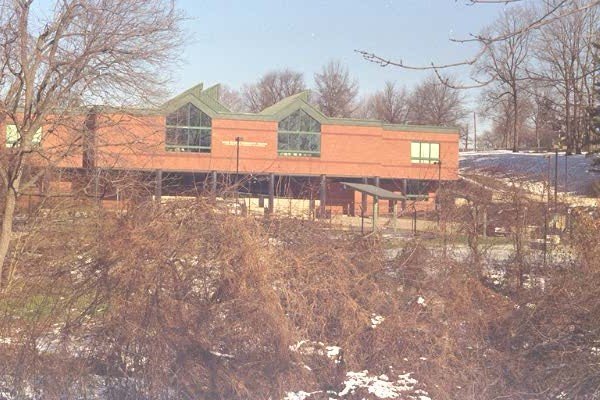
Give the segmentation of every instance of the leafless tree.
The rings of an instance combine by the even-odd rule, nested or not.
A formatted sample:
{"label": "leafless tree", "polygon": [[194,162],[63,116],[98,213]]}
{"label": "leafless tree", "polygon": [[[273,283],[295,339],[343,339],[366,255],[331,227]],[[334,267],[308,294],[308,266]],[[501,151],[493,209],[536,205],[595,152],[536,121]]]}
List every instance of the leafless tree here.
{"label": "leafless tree", "polygon": [[[355,50],[367,60],[383,66],[393,66],[413,70],[430,70],[435,72],[441,82],[445,82],[440,72],[444,70],[451,70],[467,66],[472,66],[479,62],[486,52],[491,44],[504,41],[527,32],[534,31],[569,17],[592,10],[600,5],[600,0],[558,0],[545,2],[548,6],[528,23],[511,32],[497,35],[472,34],[467,38],[449,40],[454,43],[479,43],[479,49],[472,57],[454,62],[446,63],[432,62],[428,65],[414,65],[407,63],[402,59],[394,60],[367,50]],[[524,2],[524,0],[469,0],[467,5],[504,4],[510,7],[514,4]],[[489,84],[491,80],[485,81],[475,80],[473,85],[463,86],[461,87],[480,87]]]}
{"label": "leafless tree", "polygon": [[303,74],[289,69],[269,72],[263,76],[254,84],[245,85],[242,90],[242,95],[245,111],[252,112],[259,112],[285,98],[306,90]]}
{"label": "leafless tree", "polygon": [[356,98],[358,91],[358,82],[350,77],[348,68],[342,65],[340,61],[330,61],[328,64],[322,67],[321,71],[314,75],[316,95],[316,104],[324,114],[330,117],[350,117],[352,113],[356,110]]}
{"label": "leafless tree", "polygon": [[[87,105],[100,103],[118,106],[147,104],[162,94],[168,65],[172,63],[181,44],[180,24],[181,16],[171,1],[121,0],[74,0],[56,1],[50,13],[41,13],[32,0],[2,1],[0,17],[0,117],[3,125],[12,126],[14,143],[1,151],[0,175],[3,186],[1,197],[3,212],[0,240],[0,282],[13,231],[13,220],[17,200],[24,191],[36,185],[48,169],[54,167],[81,148],[85,129],[85,117],[76,111]],[[24,177],[24,167],[35,164],[36,172]],[[75,134],[64,134],[65,127]],[[43,129],[41,139],[38,132]]]}
{"label": "leafless tree", "polygon": [[426,124],[444,126],[455,126],[466,114],[464,103],[464,96],[459,90],[451,87],[458,84],[453,77],[443,77],[445,83],[440,82],[435,75],[431,75],[417,85],[411,94],[409,102],[409,119],[410,123],[419,124]]}
{"label": "leafless tree", "polygon": [[[476,65],[476,73],[484,77],[479,80],[492,82],[493,90],[488,92],[488,96],[497,98],[508,97],[512,106],[511,119],[510,123],[512,142],[512,149],[515,153],[519,148],[519,97],[522,92],[521,88],[527,78],[527,67],[530,38],[530,31],[522,28],[529,25],[532,18],[529,10],[523,7],[514,7],[506,10],[488,30],[491,31],[485,36],[502,36],[511,35],[506,40],[495,42],[488,45],[483,56]],[[522,32],[518,34],[509,35],[513,32]]]}
{"label": "leafless tree", "polygon": [[555,100],[555,96],[551,89],[543,86],[536,85],[534,80],[531,90],[531,96],[533,109],[530,117],[534,127],[534,135],[535,145],[538,149],[545,148],[550,148],[553,140],[555,140],[560,129],[558,114],[559,114],[557,103]]}
{"label": "leafless tree", "polygon": [[387,81],[383,89],[374,94],[370,100],[370,106],[373,110],[373,116],[377,119],[393,124],[404,123],[407,121],[409,112],[409,94],[405,87],[397,87],[395,82]]}
{"label": "leafless tree", "polygon": [[[593,83],[598,67],[593,64],[593,42],[600,32],[599,15],[597,9],[593,8],[579,13],[575,13],[546,26],[540,30],[536,48],[537,66],[530,72],[533,78],[551,88],[557,93],[560,98],[561,119],[563,120],[563,134],[566,138],[567,151],[581,152],[584,136],[590,131],[590,104],[593,100]],[[573,1],[572,8],[581,7],[582,1]]]}
{"label": "leafless tree", "polygon": [[242,97],[239,91],[226,85],[221,85],[219,93],[219,101],[231,111],[234,112],[238,112],[243,111],[243,104]]}
{"label": "leafless tree", "polygon": [[490,140],[494,143],[493,147],[497,149],[510,149],[516,122],[516,128],[519,134],[521,144],[536,146],[532,142],[531,134],[535,132],[531,127],[535,106],[529,93],[523,93],[517,100],[517,114],[515,117],[515,108],[512,96],[498,96],[498,86],[494,85],[485,88],[482,92],[480,98],[480,115],[490,119],[491,123]]}

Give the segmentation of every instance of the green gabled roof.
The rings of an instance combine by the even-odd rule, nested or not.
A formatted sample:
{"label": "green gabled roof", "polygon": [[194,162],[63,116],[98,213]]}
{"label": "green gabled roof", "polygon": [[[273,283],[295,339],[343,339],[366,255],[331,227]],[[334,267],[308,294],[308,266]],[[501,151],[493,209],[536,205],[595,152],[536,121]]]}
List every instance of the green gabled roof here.
{"label": "green gabled roof", "polygon": [[216,111],[222,113],[226,113],[231,111],[219,102],[220,88],[220,84],[216,84],[209,88],[202,91],[199,97],[208,104]]}
{"label": "green gabled roof", "polygon": [[307,103],[310,91],[306,90],[285,98],[259,112],[259,114],[264,115],[273,115],[278,114],[282,110],[286,109],[296,101],[299,99]]}
{"label": "green gabled roof", "polygon": [[179,99],[185,97],[189,95],[192,95],[196,97],[199,97],[202,92],[203,88],[203,83],[200,83],[185,91],[180,94],[169,100],[168,100],[166,104],[168,104],[172,102],[176,102]]}
{"label": "green gabled roof", "polygon": [[174,110],[189,102],[197,106],[204,112],[213,117],[218,113],[229,113],[230,111],[218,101],[220,89],[220,84],[204,89],[203,83],[200,83],[178,95],[165,103],[163,106],[164,109],[169,111]]}
{"label": "green gabled roof", "polygon": [[381,127],[386,131],[419,132],[450,134],[458,134],[459,130],[455,127],[396,124],[389,124],[379,120],[328,117],[308,102],[310,91],[303,91],[283,99],[258,113],[248,113],[232,112],[219,102],[220,85],[218,84],[205,89],[202,82],[175,97],[163,105],[163,111],[168,112],[173,111],[189,102],[193,104],[213,118],[244,120],[279,121],[300,108],[322,124],[333,124],[355,126],[364,126]]}
{"label": "green gabled roof", "polygon": [[300,108],[313,118],[323,124],[327,122],[328,118],[316,108],[309,103],[308,102],[310,91],[304,91],[288,97],[265,109],[258,114],[259,115],[271,118],[278,121],[284,118]]}

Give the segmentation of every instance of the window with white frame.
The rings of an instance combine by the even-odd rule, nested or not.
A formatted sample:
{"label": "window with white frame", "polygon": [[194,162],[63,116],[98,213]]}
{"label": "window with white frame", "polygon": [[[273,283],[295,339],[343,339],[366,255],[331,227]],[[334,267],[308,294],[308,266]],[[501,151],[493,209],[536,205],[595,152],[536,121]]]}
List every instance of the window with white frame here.
{"label": "window with white frame", "polygon": [[440,143],[424,142],[411,142],[411,163],[421,163],[430,164],[439,162],[440,150]]}
{"label": "window with white frame", "polygon": [[[19,131],[16,125],[6,125],[6,147],[16,147],[20,146],[21,140],[21,136]],[[32,145],[40,145],[42,138],[42,128],[40,127],[35,133],[32,138]]]}

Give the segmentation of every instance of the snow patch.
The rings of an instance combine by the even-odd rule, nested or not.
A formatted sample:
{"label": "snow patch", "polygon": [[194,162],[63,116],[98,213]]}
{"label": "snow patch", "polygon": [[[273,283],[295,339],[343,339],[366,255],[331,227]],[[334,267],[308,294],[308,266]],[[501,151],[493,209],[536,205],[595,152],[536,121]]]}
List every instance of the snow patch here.
{"label": "snow patch", "polygon": [[328,346],[321,342],[317,342],[308,340],[301,340],[294,344],[289,346],[290,351],[296,352],[305,355],[311,355],[315,354],[317,355],[326,356],[337,364],[341,363],[341,353],[342,349],[338,346]]}
{"label": "snow patch", "polygon": [[359,372],[348,372],[344,383],[345,387],[338,395],[342,397],[347,395],[356,393],[358,389],[366,389],[368,393],[372,394],[381,399],[395,399],[403,395],[405,399],[424,400],[429,399],[427,392],[421,390],[413,391],[418,382],[417,380],[411,377],[411,373],[398,375],[397,381],[390,381],[388,375],[373,376],[375,375],[369,375],[367,370]]}
{"label": "snow patch", "polygon": [[375,314],[372,314],[371,319],[371,328],[375,329],[376,327],[382,323],[385,319],[383,316]]}

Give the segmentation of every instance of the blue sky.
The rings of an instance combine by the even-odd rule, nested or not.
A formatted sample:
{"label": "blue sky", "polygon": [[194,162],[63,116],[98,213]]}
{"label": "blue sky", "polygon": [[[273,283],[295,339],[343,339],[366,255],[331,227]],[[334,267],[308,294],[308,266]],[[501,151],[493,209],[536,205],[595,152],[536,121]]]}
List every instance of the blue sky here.
{"label": "blue sky", "polygon": [[[477,32],[483,27],[493,21],[504,5],[488,5],[468,6],[465,0],[377,0],[363,1],[347,0],[319,1],[315,0],[297,1],[232,1],[180,0],[178,4],[190,19],[185,23],[190,39],[183,53],[182,64],[175,68],[173,91],[178,92],[200,82],[207,84],[222,83],[238,88],[245,83],[252,82],[267,71],[287,67],[304,73],[307,84],[312,87],[313,74],[331,59],[339,59],[349,67],[351,73],[359,82],[362,95],[380,89],[386,80],[392,80],[411,87],[428,73],[407,71],[394,67],[383,68],[362,59],[354,50],[363,49],[416,64],[426,64],[432,61],[445,62],[461,60],[474,54],[474,46],[449,43],[449,37],[461,38]],[[466,71],[456,71],[460,77]]]}

